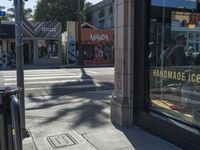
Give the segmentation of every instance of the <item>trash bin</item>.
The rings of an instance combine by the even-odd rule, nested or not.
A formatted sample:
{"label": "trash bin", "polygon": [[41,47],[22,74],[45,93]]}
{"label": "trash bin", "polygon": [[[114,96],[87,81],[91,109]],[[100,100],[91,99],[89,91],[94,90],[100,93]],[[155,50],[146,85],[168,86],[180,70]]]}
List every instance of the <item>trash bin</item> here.
{"label": "trash bin", "polygon": [[7,88],[0,88],[0,150],[22,150],[22,141],[21,130],[20,111],[20,105],[18,100],[20,95],[20,88],[9,88],[5,87]]}

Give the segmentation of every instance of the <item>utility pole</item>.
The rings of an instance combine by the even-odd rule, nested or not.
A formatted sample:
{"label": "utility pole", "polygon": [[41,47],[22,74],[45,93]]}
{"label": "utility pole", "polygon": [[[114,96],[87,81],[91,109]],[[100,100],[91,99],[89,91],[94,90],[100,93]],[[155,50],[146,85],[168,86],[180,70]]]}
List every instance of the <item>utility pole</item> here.
{"label": "utility pole", "polygon": [[78,17],[77,15],[78,19],[78,38],[79,52],[78,59],[78,63],[82,68],[84,65],[84,51],[82,50],[81,39],[81,31],[82,17],[81,7],[80,0],[77,0],[78,8],[77,13]]}
{"label": "utility pole", "polygon": [[4,17],[5,15],[5,11],[1,11],[0,9],[0,35],[1,40],[0,43],[2,49],[2,28],[1,19],[2,21],[1,17]]}
{"label": "utility pole", "polygon": [[15,36],[16,54],[16,61],[17,79],[17,87],[21,88],[20,100],[21,112],[21,120],[22,132],[22,136],[26,135],[25,134],[26,129],[25,128],[25,110],[24,93],[24,67],[23,50],[22,33],[22,15],[23,11],[22,4],[22,0],[14,0],[15,14]]}

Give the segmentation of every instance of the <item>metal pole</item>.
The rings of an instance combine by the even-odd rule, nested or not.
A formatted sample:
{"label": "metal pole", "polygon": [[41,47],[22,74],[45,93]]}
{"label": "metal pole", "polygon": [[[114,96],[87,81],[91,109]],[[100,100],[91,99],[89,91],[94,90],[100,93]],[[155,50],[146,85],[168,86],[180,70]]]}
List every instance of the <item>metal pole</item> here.
{"label": "metal pole", "polygon": [[79,59],[78,63],[80,66],[84,66],[84,51],[82,50],[81,39],[81,28],[82,18],[81,7],[80,0],[77,0],[78,6],[78,14],[77,12],[78,16],[78,37],[79,49],[79,53],[78,58],[79,56],[78,61]]}
{"label": "metal pole", "polygon": [[14,150],[22,150],[22,141],[21,126],[20,108],[19,102],[17,97],[13,95],[11,97],[11,117],[13,130],[15,131],[15,135],[13,135],[13,142]]}
{"label": "metal pole", "polygon": [[23,50],[22,33],[22,0],[14,0],[15,12],[15,34],[16,52],[16,61],[17,79],[17,86],[21,88],[22,89],[21,92],[20,96],[21,116],[22,134],[23,136],[25,133],[25,111],[24,94],[24,67]]}

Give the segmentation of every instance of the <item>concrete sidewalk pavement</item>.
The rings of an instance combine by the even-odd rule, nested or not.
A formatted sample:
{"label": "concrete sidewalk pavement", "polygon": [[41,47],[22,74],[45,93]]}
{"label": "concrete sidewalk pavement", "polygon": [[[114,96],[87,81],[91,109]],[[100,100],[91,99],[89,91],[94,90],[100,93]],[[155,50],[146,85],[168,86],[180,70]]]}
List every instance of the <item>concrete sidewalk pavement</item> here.
{"label": "concrete sidewalk pavement", "polygon": [[110,103],[112,91],[96,91],[94,92],[80,93],[76,93],[68,95],[62,96],[57,96],[49,97],[51,96],[31,97],[26,99],[26,118],[27,128],[30,134],[29,138],[24,139],[23,144],[24,150],[51,150],[55,149],[64,150],[131,150],[137,149],[136,150],[178,150],[181,149],[172,144],[158,137],[152,135],[144,131],[137,127],[118,127],[113,125],[110,120]]}

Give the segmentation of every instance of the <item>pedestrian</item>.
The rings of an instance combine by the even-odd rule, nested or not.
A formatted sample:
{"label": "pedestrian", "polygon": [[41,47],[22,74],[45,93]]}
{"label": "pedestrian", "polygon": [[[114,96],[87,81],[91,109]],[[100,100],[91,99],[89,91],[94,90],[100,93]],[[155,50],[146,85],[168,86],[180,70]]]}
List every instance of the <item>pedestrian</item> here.
{"label": "pedestrian", "polygon": [[170,65],[170,64],[168,60],[168,56],[169,54],[176,44],[176,41],[173,39],[171,39],[170,42],[170,44],[168,48],[163,51],[160,55],[161,65],[163,65],[163,67]]}
{"label": "pedestrian", "polygon": [[188,50],[186,58],[187,64],[188,65],[193,65],[194,63],[193,55],[194,51],[194,48],[193,47],[189,47]]}
{"label": "pedestrian", "polygon": [[169,53],[167,57],[168,62],[170,66],[185,66],[186,64],[186,56],[184,48],[185,48],[186,43],[186,39],[183,34],[181,34],[177,36],[176,39],[176,44]]}

